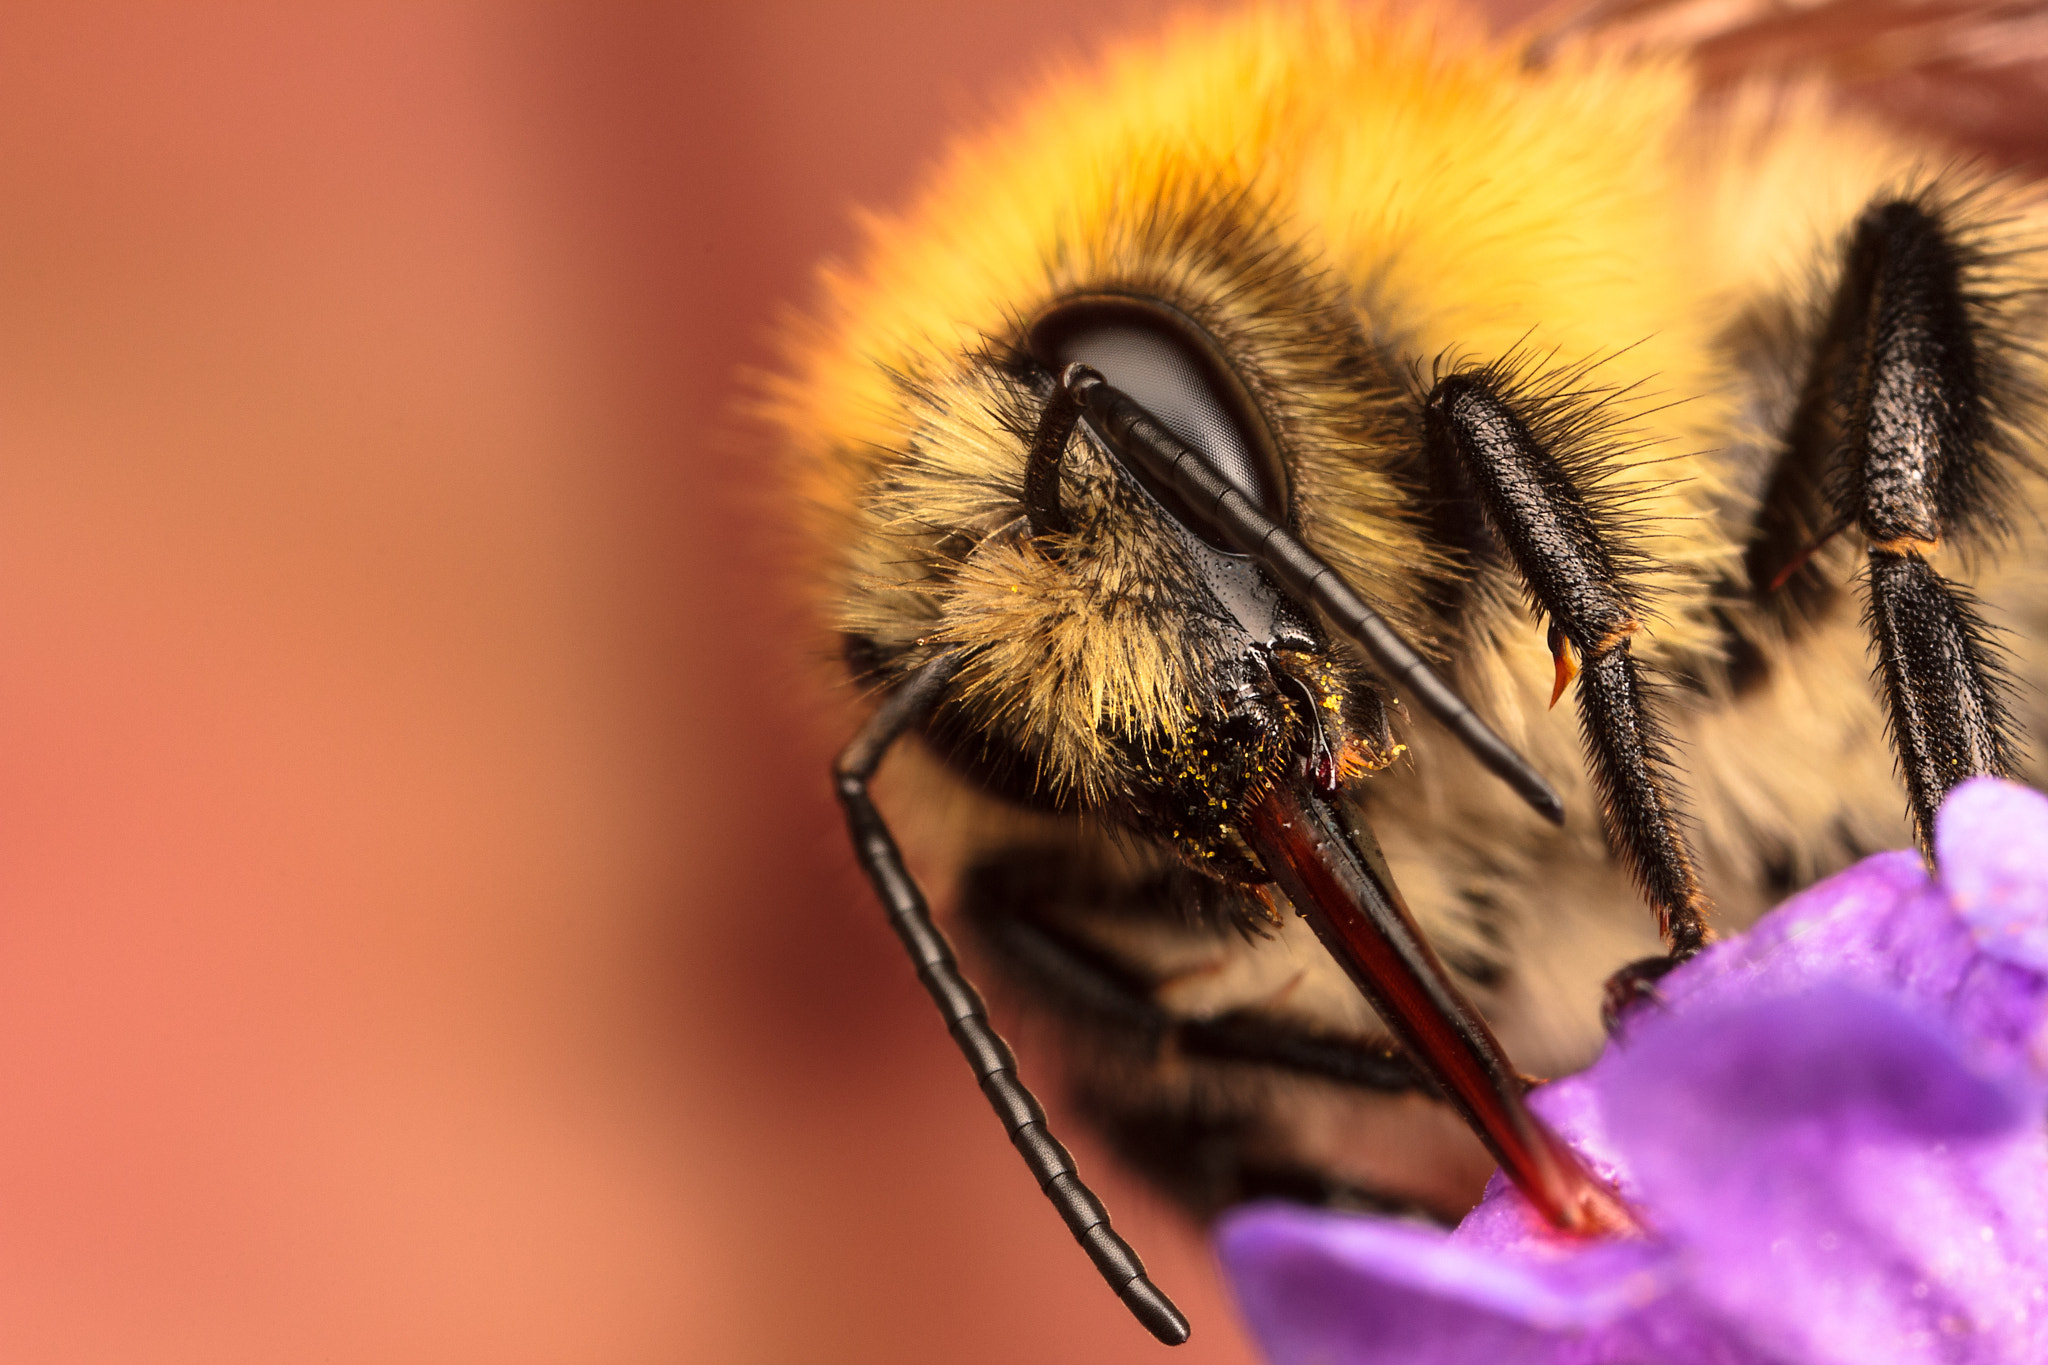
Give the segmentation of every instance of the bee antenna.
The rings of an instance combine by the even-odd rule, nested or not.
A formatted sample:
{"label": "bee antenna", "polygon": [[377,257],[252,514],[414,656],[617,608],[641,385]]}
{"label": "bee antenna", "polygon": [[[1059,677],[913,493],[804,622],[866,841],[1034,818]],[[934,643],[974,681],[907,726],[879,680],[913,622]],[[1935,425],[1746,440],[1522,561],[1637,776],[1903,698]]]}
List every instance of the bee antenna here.
{"label": "bee antenna", "polygon": [[[1494,732],[1397,631],[1294,534],[1270,518],[1208,459],[1183,443],[1134,400],[1109,384],[1095,369],[1077,362],[1062,371],[1059,387],[1117,457],[1175,493],[1214,524],[1237,550],[1259,562],[1288,592],[1320,609],[1341,633],[1358,645],[1384,674],[1452,732],[1477,759],[1552,823],[1563,824],[1564,810],[1559,794],[1531,764]],[[1054,404],[1049,404],[1032,451],[1033,468],[1027,470],[1027,508],[1037,532],[1039,515],[1028,496],[1044,442],[1058,419],[1066,422],[1041,482],[1051,482],[1057,508],[1057,463],[1074,418],[1055,419]]]}
{"label": "bee antenna", "polygon": [[1063,507],[1060,495],[1061,463],[1081,409],[1066,384],[1056,386],[1040,415],[1026,464],[1023,499],[1033,537],[1067,533],[1072,529]]}
{"label": "bee antenna", "polygon": [[974,651],[948,646],[895,687],[835,761],[834,777],[854,848],[918,973],[1020,1155],[1080,1245],[1132,1314],[1162,1343],[1178,1346],[1190,1337],[1189,1323],[1170,1299],[1151,1282],[1138,1255],[1112,1227],[1107,1211],[1081,1178],[1068,1151],[1051,1133],[1044,1111],[1017,1072],[1017,1059],[989,1022],[983,1000],[961,970],[870,791],[870,782],[889,747],[931,713]]}

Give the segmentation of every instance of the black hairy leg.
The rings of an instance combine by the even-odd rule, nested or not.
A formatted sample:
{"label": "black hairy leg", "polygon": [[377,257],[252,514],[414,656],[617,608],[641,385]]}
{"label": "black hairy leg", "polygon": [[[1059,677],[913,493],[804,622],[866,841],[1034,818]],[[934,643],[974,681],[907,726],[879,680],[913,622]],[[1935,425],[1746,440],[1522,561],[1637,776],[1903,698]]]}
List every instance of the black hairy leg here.
{"label": "black hairy leg", "polygon": [[1138,1256],[1112,1228],[1107,1212],[1076,1173],[1070,1154],[1049,1131],[1041,1106],[1016,1073],[1015,1056],[989,1024],[982,998],[961,973],[949,944],[934,923],[924,897],[905,866],[893,836],[869,794],[869,783],[890,745],[931,710],[966,660],[960,651],[947,651],[896,687],[837,759],[833,772],[855,851],[927,988],[988,1099],[1042,1189],[1097,1268],[1134,1315],[1158,1340],[1173,1346],[1189,1339],[1189,1324],[1170,1299],[1151,1283]]}
{"label": "black hairy leg", "polygon": [[1084,1020],[1113,1034],[1117,1043],[1154,1058],[1168,1051],[1183,1057],[1267,1066],[1380,1093],[1435,1092],[1434,1084],[1398,1049],[1307,1031],[1255,1013],[1233,1012],[1210,1018],[1182,1018],[1162,1007],[1155,998],[1160,980],[1062,927],[1061,919],[1150,915],[1160,908],[1188,904],[1197,875],[1170,871],[1136,884],[1117,885],[1089,874],[1057,849],[1025,848],[994,855],[971,867],[963,880],[960,912],[1004,971],[1063,1017]]}
{"label": "black hairy leg", "polygon": [[1315,1208],[1374,1213],[1451,1226],[1457,1220],[1444,1212],[1336,1176],[1311,1162],[1292,1159],[1276,1136],[1272,1119],[1259,1105],[1240,1102],[1225,1094],[1194,1094],[1156,1103],[1117,1068],[1098,1068],[1085,1073],[1075,1083],[1076,1099],[1118,1157],[1206,1223],[1233,1207],[1259,1200],[1279,1200]]}
{"label": "black hairy leg", "polygon": [[1751,588],[1761,606],[1792,623],[1832,588],[1806,559],[1812,543],[1853,527],[1867,543],[1866,620],[1876,640],[1878,682],[1921,847],[1930,851],[1934,813],[1951,787],[1972,775],[2012,773],[2017,757],[1992,636],[1967,593],[1943,577],[1928,560],[1943,544],[2002,528],[1999,502],[2009,450],[1998,419],[2003,387],[1987,300],[1974,296],[1968,281],[1978,254],[1946,220],[1952,212],[1925,197],[1880,200],[1865,211],[1850,234],[1839,279],[1749,545]]}
{"label": "black hairy leg", "polygon": [[1656,912],[1671,955],[1625,968],[1610,989],[1610,1010],[1707,942],[1707,901],[1696,874],[1668,756],[1671,743],[1651,704],[1630,640],[1640,624],[1621,554],[1573,472],[1516,407],[1509,384],[1497,370],[1468,370],[1439,380],[1424,402],[1424,429],[1430,460],[1455,470],[1549,623],[1560,692],[1570,676],[1570,649],[1578,654],[1577,695],[1583,735],[1611,841]]}
{"label": "black hairy leg", "polygon": [[1979,327],[1965,286],[1966,250],[1926,204],[1902,200],[1876,204],[1858,221],[1829,324],[1840,336],[1843,447],[1836,492],[1840,516],[1856,525],[1868,541],[1867,616],[1876,638],[1882,689],[1922,848],[1931,849],[1934,814],[1948,790],[1969,776],[2012,773],[2015,753],[1989,633],[1968,597],[1927,562],[1946,537],[1981,530],[1997,516],[1989,501],[2000,480],[1991,459],[1997,443]]}
{"label": "black hairy leg", "polygon": [[1276,1071],[1376,1094],[1437,1093],[1431,1081],[1398,1048],[1310,1030],[1247,1009],[1199,1019],[1180,1016],[1158,1003],[1159,978],[1067,928],[1068,923],[1177,917],[1184,923],[1208,880],[1173,868],[1129,882],[1100,875],[1069,850],[1021,847],[990,855],[970,868],[963,879],[959,912],[978,945],[1000,973],[1065,1029],[1084,1032],[1086,1045],[1072,1049],[1076,1100],[1124,1160],[1201,1219],[1256,1198],[1429,1217],[1441,1215],[1410,1200],[1331,1175],[1294,1153],[1256,1099]]}
{"label": "black hairy leg", "polygon": [[[1807,372],[1760,494],[1756,515],[1745,540],[1743,562],[1747,584],[1731,585],[1731,593],[1770,615],[1788,637],[1797,635],[1806,625],[1826,615],[1843,593],[1823,570],[1816,554],[1852,523],[1841,517],[1831,484],[1842,441],[1842,404],[1837,389],[1846,373],[1847,338],[1843,335],[1848,321],[1838,303],[1806,362]],[[1798,359],[1767,354],[1759,363],[1797,365]],[[1749,638],[1738,631],[1729,632],[1731,649],[1739,649]],[[1747,672],[1761,678],[1768,666],[1753,660]]]}

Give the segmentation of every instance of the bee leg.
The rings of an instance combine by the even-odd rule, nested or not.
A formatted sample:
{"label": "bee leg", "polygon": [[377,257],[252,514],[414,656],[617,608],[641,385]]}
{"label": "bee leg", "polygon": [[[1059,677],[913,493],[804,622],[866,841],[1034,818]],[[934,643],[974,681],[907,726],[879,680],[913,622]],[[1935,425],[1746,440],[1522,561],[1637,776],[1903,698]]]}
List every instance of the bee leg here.
{"label": "bee leg", "polygon": [[971,867],[962,883],[961,914],[982,951],[1018,989],[1036,1001],[1071,1034],[1075,1098],[1122,1159],[1204,1221],[1233,1205],[1261,1198],[1441,1219],[1444,1211],[1325,1172],[1291,1152],[1286,1133],[1274,1130],[1257,1088],[1282,1071],[1376,1094],[1435,1093],[1433,1084],[1398,1049],[1311,1031],[1247,1010],[1202,1019],[1179,1016],[1159,1004],[1155,977],[1065,927],[1064,920],[1135,914],[1148,919],[1187,899],[1190,879],[1163,876],[1123,885],[1106,885],[1057,848],[1019,847],[991,855]]}
{"label": "bee leg", "polygon": [[[1611,841],[1654,907],[1674,961],[1693,955],[1707,942],[1707,902],[1695,871],[1669,761],[1670,740],[1652,707],[1629,640],[1640,626],[1626,580],[1588,502],[1554,454],[1541,444],[1487,371],[1467,371],[1441,379],[1425,401],[1425,432],[1431,459],[1453,463],[1467,480],[1490,524],[1554,628],[1580,655],[1576,689],[1583,733]],[[1624,969],[1645,981],[1670,964],[1662,958]]]}
{"label": "bee leg", "polygon": [[1829,328],[1843,337],[1844,462],[1838,488],[1839,512],[1868,538],[1867,619],[1876,638],[1889,728],[1901,760],[1921,847],[1931,851],[1934,815],[1947,791],[1971,775],[2012,773],[2017,759],[1990,633],[1966,592],[1942,577],[1927,560],[1948,533],[1974,531],[1995,517],[1986,503],[1999,478],[1988,457],[1997,444],[1977,321],[1964,282],[1966,254],[1929,206],[1893,200],[1868,208],[1855,229]]}
{"label": "bee leg", "polygon": [[1167,1193],[1196,1218],[1209,1222],[1233,1207],[1258,1200],[1280,1200],[1304,1206],[1400,1217],[1450,1227],[1456,1224],[1458,1214],[1346,1179],[1287,1152],[1287,1138],[1253,1098],[1198,1091],[1175,1095],[1155,1095],[1118,1068],[1083,1068],[1076,1084],[1078,1100],[1121,1161]]}
{"label": "bee leg", "polygon": [[1686,959],[1673,953],[1666,956],[1641,959],[1625,965],[1609,976],[1603,988],[1600,1018],[1604,1029],[1610,1036],[1618,1031],[1625,1016],[1639,1006],[1662,1004],[1662,997],[1656,985],[1662,978]]}
{"label": "bee leg", "polygon": [[1161,1341],[1174,1346],[1189,1339],[1188,1322],[1167,1296],[1151,1283],[1138,1256],[1112,1228],[1106,1211],[1077,1175],[1069,1153],[1048,1130],[1042,1107],[1017,1075],[1014,1054],[989,1025],[981,997],[961,973],[950,946],[933,921],[925,899],[904,864],[894,839],[869,793],[869,782],[889,746],[932,708],[965,660],[957,649],[940,656],[897,687],[839,756],[833,772],[855,851],[959,1047],[967,1057],[981,1087],[1041,1187],[1100,1272],[1139,1321]]}
{"label": "bee leg", "polygon": [[1053,1006],[1059,1017],[1081,1020],[1153,1057],[1167,1051],[1186,1057],[1280,1069],[1378,1093],[1437,1093],[1433,1082],[1400,1049],[1296,1028],[1252,1011],[1231,1011],[1203,1019],[1178,1016],[1157,1002],[1158,979],[1066,928],[1044,911],[1050,906],[1076,916],[1149,916],[1154,909],[1192,896],[1191,878],[1160,877],[1121,886],[1098,885],[1058,851],[1033,846],[990,855],[969,869],[962,884],[961,913],[980,943],[1024,989]]}

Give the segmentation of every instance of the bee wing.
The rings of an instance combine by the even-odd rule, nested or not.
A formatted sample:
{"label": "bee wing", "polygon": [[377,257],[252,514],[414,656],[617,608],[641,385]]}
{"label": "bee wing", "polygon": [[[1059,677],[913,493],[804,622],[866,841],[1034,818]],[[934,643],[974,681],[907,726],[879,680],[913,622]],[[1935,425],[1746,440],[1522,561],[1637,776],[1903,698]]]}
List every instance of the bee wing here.
{"label": "bee wing", "polygon": [[1818,77],[1835,83],[1847,99],[1902,125],[2007,163],[2048,172],[2048,4],[2040,0],[1589,0],[1576,0],[1550,10],[1532,26],[1535,59],[1562,42],[1583,37],[1635,51],[1683,51],[1692,55],[1708,91],[1751,77]]}

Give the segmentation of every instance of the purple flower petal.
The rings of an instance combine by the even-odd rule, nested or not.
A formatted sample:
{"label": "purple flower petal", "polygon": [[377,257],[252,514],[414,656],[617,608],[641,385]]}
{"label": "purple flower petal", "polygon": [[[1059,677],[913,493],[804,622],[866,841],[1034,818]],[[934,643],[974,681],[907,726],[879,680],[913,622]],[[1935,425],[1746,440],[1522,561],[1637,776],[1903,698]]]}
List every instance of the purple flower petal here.
{"label": "purple flower petal", "polygon": [[1256,1333],[1277,1365],[1523,1365],[1764,1365],[2048,1361],[2048,1055],[2048,797],[1983,779],[1960,787],[1938,819],[1939,880],[1911,853],[1879,855],[1792,900],[1743,937],[1718,946],[1664,980],[1661,1007],[1641,1009],[1592,1070],[1537,1092],[1534,1106],[1641,1209],[1657,1233],[1649,1242],[1565,1243],[1541,1227],[1526,1202],[1500,1179],[1456,1232],[1270,1206],[1238,1212],[1219,1228],[1218,1248]]}
{"label": "purple flower petal", "polygon": [[1559,1342],[1581,1341],[1630,1317],[1666,1294],[1674,1277],[1669,1251],[1644,1242],[1608,1243],[1553,1257],[1504,1257],[1462,1245],[1440,1231],[1411,1224],[1307,1211],[1285,1205],[1260,1205],[1233,1212],[1218,1229],[1218,1248],[1256,1335],[1275,1362],[1326,1362],[1330,1365],[1406,1365],[1417,1360],[1443,1365],[1493,1365],[1550,1360]]}
{"label": "purple flower petal", "polygon": [[2048,1232],[2048,1189],[2038,1177],[2006,1192],[1996,1183],[2013,1164],[2048,1159],[2029,1099],[1972,1070],[1938,1026],[1884,998],[1825,981],[1806,993],[1710,1011],[1648,1036],[1615,1058],[1600,1089],[1612,1136],[1638,1199],[1690,1263],[1688,1291],[1770,1357],[1801,1361],[2048,1360],[2048,1315],[2028,1311],[2028,1292],[2042,1281],[2037,1233]]}
{"label": "purple flower petal", "polygon": [[1826,1129],[1843,1142],[1909,1137],[1976,1139],[2013,1128],[2023,1114],[2023,1101],[1963,1068],[1949,1035],[1885,998],[1833,981],[1822,981],[1799,993],[1694,1010],[1680,1027],[1649,1029],[1609,1061],[1600,1092],[1610,1131],[1638,1178],[1645,1178],[1643,1160],[1661,1152],[1685,1163],[1723,1161],[1741,1146],[1797,1124]]}
{"label": "purple flower petal", "polygon": [[1974,779],[1959,786],[1936,816],[1936,842],[1944,883],[1956,909],[1988,954],[2039,973],[2048,974],[2048,798],[2027,788],[1990,779]]}

